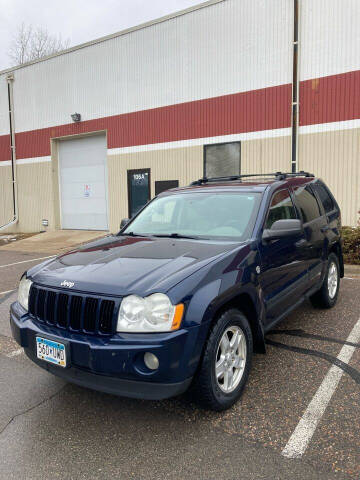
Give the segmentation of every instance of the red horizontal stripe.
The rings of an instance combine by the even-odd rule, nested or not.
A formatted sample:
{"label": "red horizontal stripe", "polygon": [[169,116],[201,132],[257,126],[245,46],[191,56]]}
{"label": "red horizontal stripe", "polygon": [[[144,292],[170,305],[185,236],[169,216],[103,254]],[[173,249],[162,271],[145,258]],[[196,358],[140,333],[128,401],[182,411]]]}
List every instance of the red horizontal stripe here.
{"label": "red horizontal stripe", "polygon": [[[17,159],[50,155],[50,138],[102,130],[107,130],[108,140],[108,148],[125,147],[225,135],[290,127],[291,123],[291,84],[279,86],[179,104],[92,120],[18,133],[16,135]],[[300,125],[307,125],[349,120],[360,118],[360,70],[301,82],[300,87]],[[0,161],[10,159],[9,135],[0,136]]]}
{"label": "red horizontal stripe", "polygon": [[[19,133],[16,134],[16,146],[17,158],[24,158],[44,156],[50,155],[50,138],[102,130],[107,130],[108,148],[135,146],[240,133],[289,127],[291,116],[291,85],[282,85],[257,90],[190,102],[125,114]],[[8,151],[0,146],[0,160],[6,160],[10,159]]]}
{"label": "red horizontal stripe", "polygon": [[356,119],[360,118],[360,71],[351,72],[324,77],[301,82],[300,87],[300,126],[350,120]]}
{"label": "red horizontal stripe", "polygon": [[3,135],[1,136],[0,137],[0,161],[10,160],[11,159],[10,150],[10,135]]}

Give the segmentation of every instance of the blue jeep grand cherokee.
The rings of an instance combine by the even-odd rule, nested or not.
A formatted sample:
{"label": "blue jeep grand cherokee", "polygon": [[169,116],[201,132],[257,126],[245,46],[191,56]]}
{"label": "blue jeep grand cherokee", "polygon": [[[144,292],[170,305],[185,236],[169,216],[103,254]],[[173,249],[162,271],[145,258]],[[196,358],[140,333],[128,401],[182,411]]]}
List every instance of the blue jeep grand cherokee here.
{"label": "blue jeep grand cherokee", "polygon": [[336,303],[343,266],[339,208],[333,196],[322,181],[307,173],[287,174],[279,173],[259,177],[255,175],[199,180],[186,187],[164,192],[146,206],[115,235],[106,237],[36,266],[25,273],[20,283],[18,301],[11,306],[11,324],[13,335],[30,359],[53,374],[80,385],[124,396],[151,399],[161,399],[177,395],[191,387],[202,404],[214,410],[222,410],[231,406],[241,395],[249,374],[253,351],[265,352],[264,334],[308,297],[317,307],[330,308]]}

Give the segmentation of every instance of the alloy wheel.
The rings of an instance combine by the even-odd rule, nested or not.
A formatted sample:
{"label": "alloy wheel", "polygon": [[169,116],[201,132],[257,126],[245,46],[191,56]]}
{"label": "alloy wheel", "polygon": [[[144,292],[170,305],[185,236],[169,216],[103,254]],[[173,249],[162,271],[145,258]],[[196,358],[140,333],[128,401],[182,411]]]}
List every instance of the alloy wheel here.
{"label": "alloy wheel", "polygon": [[242,330],[239,326],[231,326],[226,329],[223,334],[218,345],[215,366],[215,374],[218,385],[223,392],[228,393],[234,391],[239,384],[245,369],[247,353],[247,349],[245,336]]}
{"label": "alloy wheel", "polygon": [[338,283],[338,274],[337,267],[335,263],[336,262],[331,262],[329,266],[327,282],[328,286],[328,293],[330,298],[333,299],[335,296],[337,291]]}

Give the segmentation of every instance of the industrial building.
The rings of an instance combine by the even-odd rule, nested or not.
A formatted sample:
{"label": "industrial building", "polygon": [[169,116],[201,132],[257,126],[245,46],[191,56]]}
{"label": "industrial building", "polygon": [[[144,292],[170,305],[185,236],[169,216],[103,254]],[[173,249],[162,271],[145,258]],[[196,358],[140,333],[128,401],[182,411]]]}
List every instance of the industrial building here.
{"label": "industrial building", "polygon": [[213,0],[160,19],[74,47],[49,57],[0,72],[0,226],[7,225],[6,232],[32,232],[47,229],[76,229],[116,231],[122,218],[131,216],[149,199],[167,188],[188,183],[203,176],[307,170],[324,179],[336,196],[341,207],[343,225],[356,225],[359,219],[360,199],[360,2],[356,0]]}

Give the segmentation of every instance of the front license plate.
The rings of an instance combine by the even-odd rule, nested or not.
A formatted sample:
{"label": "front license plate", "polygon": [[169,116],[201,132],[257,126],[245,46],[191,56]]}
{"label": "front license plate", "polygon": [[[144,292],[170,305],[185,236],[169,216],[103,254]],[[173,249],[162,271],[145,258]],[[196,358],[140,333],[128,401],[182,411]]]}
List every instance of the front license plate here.
{"label": "front license plate", "polygon": [[45,338],[41,337],[36,337],[37,354],[37,358],[62,367],[66,367],[66,352],[65,345],[61,343],[55,342]]}

